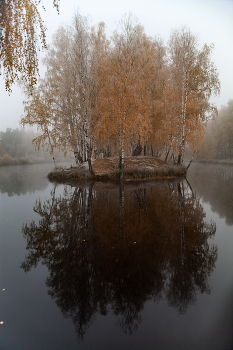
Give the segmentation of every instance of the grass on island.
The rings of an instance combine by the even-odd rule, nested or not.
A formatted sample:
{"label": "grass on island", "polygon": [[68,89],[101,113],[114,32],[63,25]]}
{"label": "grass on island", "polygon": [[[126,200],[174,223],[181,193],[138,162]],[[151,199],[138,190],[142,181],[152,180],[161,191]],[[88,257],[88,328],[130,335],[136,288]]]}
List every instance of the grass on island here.
{"label": "grass on island", "polygon": [[93,165],[94,176],[89,172],[87,164],[81,164],[77,166],[68,168],[58,168],[48,174],[48,178],[53,181],[74,180],[92,180],[107,181],[130,180],[139,180],[148,179],[165,178],[182,176],[186,176],[186,168],[182,166],[176,166],[166,163],[161,160],[154,157],[125,157],[124,170],[121,171],[118,167],[119,161],[118,157],[112,157],[108,158],[97,159],[93,161]]}

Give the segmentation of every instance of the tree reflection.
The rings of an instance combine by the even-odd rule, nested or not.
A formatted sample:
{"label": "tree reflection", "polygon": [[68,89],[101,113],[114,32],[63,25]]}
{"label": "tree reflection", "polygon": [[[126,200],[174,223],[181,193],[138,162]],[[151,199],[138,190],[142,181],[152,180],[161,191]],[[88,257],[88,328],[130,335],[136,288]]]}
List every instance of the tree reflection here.
{"label": "tree reflection", "polygon": [[51,296],[56,302],[65,317],[70,317],[75,325],[77,334],[82,338],[88,328],[93,321],[96,313],[106,315],[111,307],[118,320],[118,324],[124,332],[131,333],[136,330],[141,319],[140,315],[146,301],[152,299],[157,302],[166,297],[169,305],[175,307],[179,313],[185,313],[189,305],[194,303],[198,293],[210,293],[208,278],[214,269],[217,256],[217,246],[209,246],[208,239],[215,234],[216,228],[214,223],[207,224],[204,220],[205,214],[199,201],[195,199],[189,185],[185,180],[181,182],[177,181],[144,183],[139,185],[125,184],[120,185],[93,183],[78,187],[65,186],[63,195],[56,196],[56,185],[51,193],[51,198],[42,203],[39,199],[33,209],[40,217],[39,223],[32,222],[23,226],[23,234],[27,241],[28,254],[21,267],[26,271],[37,266],[39,261],[47,266],[50,274],[46,282]]}

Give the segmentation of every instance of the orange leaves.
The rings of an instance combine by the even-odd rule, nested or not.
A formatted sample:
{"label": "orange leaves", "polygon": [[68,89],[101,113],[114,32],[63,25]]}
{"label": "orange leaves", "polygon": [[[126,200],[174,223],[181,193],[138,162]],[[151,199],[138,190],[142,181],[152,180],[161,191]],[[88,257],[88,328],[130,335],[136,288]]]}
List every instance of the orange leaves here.
{"label": "orange leaves", "polygon": [[[11,87],[15,80],[22,78],[32,87],[37,82],[38,66],[38,61],[37,54],[39,49],[38,46],[38,40],[43,49],[46,46],[45,35],[46,30],[37,7],[41,2],[41,0],[1,0],[0,6],[1,24],[0,49],[0,57],[1,61],[0,70],[5,77],[5,87],[8,92],[11,92]],[[59,0],[53,0],[54,6],[58,11],[59,4]],[[37,27],[41,28],[39,34],[37,32]]]}
{"label": "orange leaves", "polygon": [[[214,107],[209,102],[211,94],[219,92],[220,85],[217,72],[212,62],[210,57],[212,46],[205,45],[201,50],[198,46],[197,39],[188,28],[184,27],[179,30],[173,31],[168,46],[169,57],[167,69],[167,78],[165,84],[164,97],[165,105],[165,121],[163,121],[162,126],[167,133],[168,138],[174,150],[178,153],[181,164],[183,163],[184,157],[185,147],[189,145],[194,151],[199,147],[203,139],[204,129],[208,115],[214,111]],[[168,124],[172,127],[167,129]],[[166,141],[166,132],[164,135]]]}
{"label": "orange leaves", "polygon": [[100,117],[95,130],[96,134],[100,134],[104,137],[109,138],[113,133],[120,148],[124,147],[124,142],[130,140],[137,143],[139,139],[143,142],[145,142],[152,130],[151,123],[152,108],[151,93],[151,88],[154,77],[155,68],[154,61],[156,51],[155,44],[152,39],[146,36],[142,27],[136,23],[135,24],[130,17],[125,19],[121,22],[122,32],[115,32],[112,38],[113,45],[109,54],[101,68],[101,78],[102,86],[98,100],[98,107],[100,111]]}
{"label": "orange leaves", "polygon": [[[36,124],[43,129],[43,122],[56,136],[56,140],[64,149],[68,146],[84,160],[88,154],[90,159],[92,148],[96,152],[120,153],[122,158],[125,152],[130,152],[137,146],[152,145],[151,149],[169,152],[183,160],[185,148],[188,145],[195,150],[202,141],[207,115],[215,112],[209,101],[210,93],[219,91],[218,75],[210,59],[211,47],[206,45],[202,49],[198,48],[196,39],[188,29],[183,29],[172,34],[167,50],[160,39],[153,39],[145,34],[143,27],[129,17],[122,20],[120,30],[115,32],[110,41],[106,39],[104,23],[100,23],[97,28],[89,26],[87,19],[77,13],[73,28],[60,28],[54,37],[54,42],[46,57],[47,75],[26,108],[27,117],[22,123]],[[33,77],[34,60],[28,70]],[[29,41],[29,53],[34,51]],[[9,59],[14,60],[11,54],[10,50]]]}

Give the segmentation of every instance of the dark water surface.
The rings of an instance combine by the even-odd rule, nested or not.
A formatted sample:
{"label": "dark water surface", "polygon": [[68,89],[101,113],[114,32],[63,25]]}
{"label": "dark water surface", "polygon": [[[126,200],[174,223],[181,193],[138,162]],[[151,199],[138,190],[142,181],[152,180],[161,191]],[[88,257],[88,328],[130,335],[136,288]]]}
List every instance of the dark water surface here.
{"label": "dark water surface", "polygon": [[52,184],[45,177],[51,166],[47,165],[5,167],[0,169],[0,186],[1,191],[0,206],[1,223],[0,230],[0,322],[0,350],[128,349],[194,349],[229,350],[233,348],[233,167],[227,166],[193,164],[186,179],[169,180],[136,183],[126,182],[120,185],[111,183],[79,183],[66,185]]}

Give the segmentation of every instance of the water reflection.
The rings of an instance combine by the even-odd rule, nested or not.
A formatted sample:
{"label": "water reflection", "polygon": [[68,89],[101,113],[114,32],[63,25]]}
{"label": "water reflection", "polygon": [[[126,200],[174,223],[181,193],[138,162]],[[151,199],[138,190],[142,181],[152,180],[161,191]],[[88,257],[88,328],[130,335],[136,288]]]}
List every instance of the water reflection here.
{"label": "water reflection", "polygon": [[65,186],[63,195],[56,196],[56,185],[51,193],[51,197],[43,202],[39,200],[35,203],[34,210],[40,217],[39,224],[34,221],[24,225],[22,230],[27,242],[28,254],[21,267],[27,272],[40,262],[48,267],[49,275],[46,282],[51,296],[56,302],[65,317],[71,317],[78,335],[81,339],[93,321],[96,313],[106,315],[111,309],[116,316],[118,324],[125,333],[131,333],[137,329],[140,322],[140,315],[146,301],[152,299],[156,302],[164,299],[181,314],[185,313],[189,305],[194,304],[198,293],[210,293],[208,278],[213,271],[217,257],[217,247],[209,244],[208,239],[215,234],[216,226],[214,222],[208,224],[204,222],[205,214],[199,201],[194,196],[189,184],[186,180],[180,181],[172,181],[117,185],[111,184],[91,183],[78,187]]}
{"label": "water reflection", "polygon": [[211,207],[213,211],[218,213],[220,217],[225,219],[227,225],[233,225],[233,202],[232,198],[233,190],[233,166],[210,164],[195,164],[192,168],[192,177],[190,181],[195,189],[202,197],[204,201],[210,203]]}
{"label": "water reflection", "polygon": [[17,196],[28,193],[33,193],[37,190],[41,191],[46,189],[48,185],[48,180],[47,182],[46,176],[48,172],[48,169],[51,169],[51,165],[43,165],[38,166],[38,165],[6,166],[0,168],[0,190],[2,194],[7,193],[10,198],[14,195],[18,195]]}

